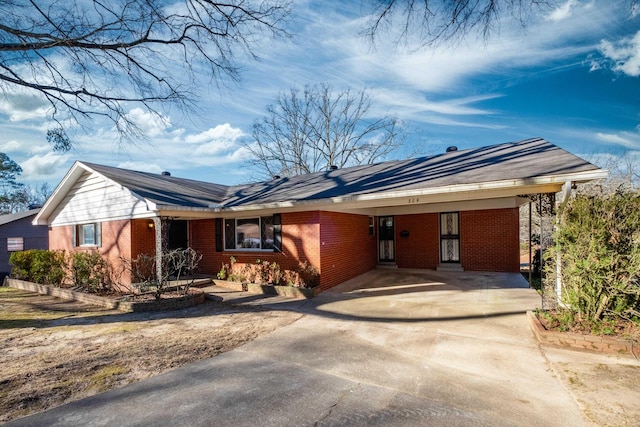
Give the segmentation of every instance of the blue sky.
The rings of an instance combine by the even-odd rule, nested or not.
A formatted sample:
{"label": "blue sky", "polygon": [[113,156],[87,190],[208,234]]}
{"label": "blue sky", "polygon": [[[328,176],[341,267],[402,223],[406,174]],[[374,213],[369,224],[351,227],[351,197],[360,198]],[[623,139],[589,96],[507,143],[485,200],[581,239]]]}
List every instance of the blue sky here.
{"label": "blue sky", "polygon": [[67,153],[54,153],[44,137],[49,124],[45,105],[31,97],[6,97],[0,100],[0,149],[23,167],[22,182],[34,185],[46,182],[56,187],[75,159],[152,172],[168,170],[175,176],[227,184],[244,183],[255,178],[257,173],[246,166],[247,153],[242,144],[251,142],[251,124],[262,116],[279,91],[327,82],[336,90],[367,88],[373,99],[370,115],[397,114],[409,132],[406,147],[389,158],[402,158],[414,150],[427,155],[440,152],[452,144],[462,149],[540,136],[574,153],[589,158],[640,157],[640,11],[629,10],[627,1],[593,0],[567,0],[533,18],[525,30],[505,19],[487,42],[472,35],[454,46],[418,49],[397,48],[389,36],[378,40],[374,49],[360,33],[365,21],[361,2],[354,2],[351,10],[339,2],[294,1],[290,29],[294,34],[290,40],[269,40],[256,45],[259,61],[239,58],[242,82],[221,87],[200,82],[197,114],[186,117],[181,111],[168,110],[163,120],[154,119],[139,106],[129,105],[129,116],[147,131],[147,140],[122,149],[108,124],[92,121],[87,133],[74,135],[75,148]]}

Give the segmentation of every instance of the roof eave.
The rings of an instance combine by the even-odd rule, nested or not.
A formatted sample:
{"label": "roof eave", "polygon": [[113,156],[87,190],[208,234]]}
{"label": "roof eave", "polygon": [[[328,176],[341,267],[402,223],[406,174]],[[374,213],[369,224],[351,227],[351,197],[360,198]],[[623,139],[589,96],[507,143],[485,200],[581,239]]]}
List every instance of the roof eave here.
{"label": "roof eave", "polygon": [[213,212],[248,212],[260,210],[287,209],[306,207],[320,208],[322,206],[333,206],[344,203],[357,204],[383,200],[402,199],[407,199],[424,196],[452,195],[455,200],[455,195],[467,195],[462,199],[469,199],[469,193],[489,193],[509,189],[515,195],[543,192],[559,192],[563,184],[567,182],[587,182],[593,180],[606,178],[608,174],[607,170],[598,169],[590,171],[568,174],[536,177],[467,184],[460,184],[437,187],[394,191],[335,197],[311,200],[295,200],[238,206],[216,208]]}
{"label": "roof eave", "polygon": [[75,161],[72,166],[51,195],[46,201],[32,222],[33,225],[48,225],[50,216],[56,208],[64,199],[73,186],[82,175],[85,172],[96,174],[107,180],[115,183],[128,192],[134,197],[146,203],[148,211],[154,212],[157,208],[155,203],[133,192],[121,184],[95,170],[79,161]]}

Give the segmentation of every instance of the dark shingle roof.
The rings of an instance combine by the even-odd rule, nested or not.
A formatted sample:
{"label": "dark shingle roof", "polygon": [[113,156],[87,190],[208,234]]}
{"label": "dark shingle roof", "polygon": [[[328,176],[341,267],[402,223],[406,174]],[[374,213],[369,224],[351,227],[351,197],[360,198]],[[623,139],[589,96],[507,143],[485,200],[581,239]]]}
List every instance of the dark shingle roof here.
{"label": "dark shingle roof", "polygon": [[225,206],[322,199],[393,191],[443,187],[454,185],[480,183],[513,179],[522,180],[543,176],[600,170],[596,166],[540,138],[459,151],[455,151],[427,157],[398,161],[393,161],[297,176],[231,188]]}
{"label": "dark shingle roof", "polygon": [[510,180],[525,180],[537,177],[595,171],[600,171],[596,166],[540,138],[526,140],[452,152],[414,159],[385,162],[272,180],[244,185],[228,186],[155,174],[127,170],[88,163],[83,163],[99,173],[121,184],[137,194],[161,206],[194,207],[209,207],[218,206],[231,207],[284,202],[306,201],[398,191]]}
{"label": "dark shingle roof", "polygon": [[86,166],[108,178],[122,185],[138,195],[159,205],[190,207],[208,207],[213,204],[218,204],[224,201],[229,187],[222,185],[152,173],[142,172],[82,162]]}
{"label": "dark shingle roof", "polygon": [[39,208],[10,214],[0,215],[0,225],[4,225],[21,219],[27,218],[31,216],[35,216],[40,210]]}

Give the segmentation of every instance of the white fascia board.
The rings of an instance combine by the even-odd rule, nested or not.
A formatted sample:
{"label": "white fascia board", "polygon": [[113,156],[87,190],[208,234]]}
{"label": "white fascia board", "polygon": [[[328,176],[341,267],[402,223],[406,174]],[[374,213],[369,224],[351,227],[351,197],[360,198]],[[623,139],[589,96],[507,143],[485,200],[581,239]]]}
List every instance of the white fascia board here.
{"label": "white fascia board", "polygon": [[[340,209],[352,209],[370,207],[380,207],[392,205],[410,203],[438,203],[493,198],[507,197],[530,193],[542,193],[559,192],[566,181],[585,182],[596,179],[607,178],[608,172],[603,170],[599,170],[571,174],[486,182],[482,183],[462,184],[448,186],[365,194],[314,200],[288,201],[230,207],[225,207],[216,210],[225,216],[230,213],[233,217],[242,212],[283,210],[287,211],[298,210],[335,210],[336,205],[340,205]],[[420,200],[414,202],[415,197]],[[420,197],[429,197],[424,199]]]}
{"label": "white fascia board", "polygon": [[[88,172],[99,176],[105,180],[111,182],[130,194],[133,197],[145,203],[150,214],[138,215],[137,218],[143,218],[156,216],[152,213],[157,210],[156,204],[130,190],[130,189],[103,175],[79,161],[76,161],[56,188],[52,194],[47,200],[32,222],[33,225],[49,225],[49,216],[64,199],[75,183],[81,177],[84,172]],[[135,217],[132,216],[128,218],[115,217],[108,220],[132,219]]]}
{"label": "white fascia board", "polygon": [[[350,212],[375,212],[370,209],[385,209],[389,207],[400,209],[406,205],[417,205],[468,202],[479,200],[511,198],[522,194],[559,192],[566,181],[585,182],[596,179],[606,178],[608,171],[600,170],[564,175],[515,180],[508,180],[430,188],[367,194],[314,200],[288,201],[230,207],[214,206],[208,208],[172,206],[153,206],[149,201],[150,216],[156,216],[186,219],[203,219],[219,217],[240,217],[257,213],[266,214],[281,212],[296,212],[312,210],[320,210]],[[411,207],[409,211],[431,211],[432,209]]]}
{"label": "white fascia board", "polygon": [[51,195],[45,202],[43,206],[32,222],[33,225],[48,225],[48,220],[50,215],[61,202],[77,180],[88,168],[79,161],[75,161],[72,166],[55,189]]}

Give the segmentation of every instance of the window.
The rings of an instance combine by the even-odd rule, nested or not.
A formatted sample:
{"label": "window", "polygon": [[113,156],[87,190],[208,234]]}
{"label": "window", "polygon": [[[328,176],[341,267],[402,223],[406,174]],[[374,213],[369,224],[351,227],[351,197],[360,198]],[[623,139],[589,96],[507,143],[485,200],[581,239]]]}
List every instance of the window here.
{"label": "window", "polygon": [[369,216],[369,236],[375,236],[375,219],[373,216]]}
{"label": "window", "polygon": [[274,250],[275,232],[274,221],[274,217],[265,217],[234,219],[224,219],[224,226],[225,249],[230,250]]}
{"label": "window", "polygon": [[91,223],[87,224],[76,225],[74,228],[74,246],[101,246],[101,223]]}
{"label": "window", "polygon": [[10,252],[20,251],[24,250],[24,242],[23,237],[17,237],[11,238],[7,238],[7,250]]}

